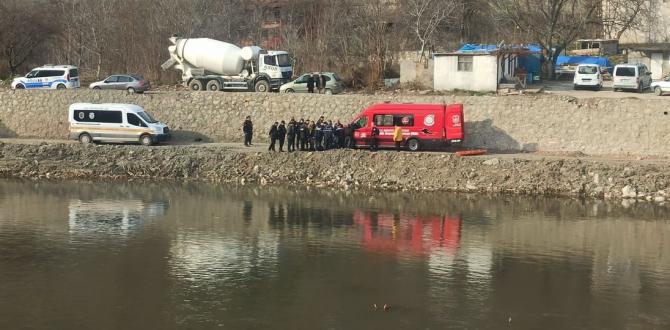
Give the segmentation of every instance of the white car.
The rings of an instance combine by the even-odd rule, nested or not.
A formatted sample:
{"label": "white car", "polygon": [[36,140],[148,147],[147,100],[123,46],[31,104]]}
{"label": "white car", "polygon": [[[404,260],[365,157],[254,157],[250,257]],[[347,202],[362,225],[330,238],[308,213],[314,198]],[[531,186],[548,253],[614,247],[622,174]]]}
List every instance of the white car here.
{"label": "white car", "polygon": [[601,67],[596,64],[580,64],[576,69],[573,81],[575,90],[582,88],[591,88],[596,90],[600,90],[603,85],[603,77],[601,73]]}
{"label": "white car", "polygon": [[46,65],[46,66],[35,68],[24,77],[18,77],[14,79],[11,84],[11,89],[61,89],[80,88],[79,72],[77,66],[65,65]]}
{"label": "white car", "polygon": [[668,76],[659,81],[653,82],[650,86],[651,90],[653,90],[656,95],[660,96],[667,92],[670,92],[670,76]]}

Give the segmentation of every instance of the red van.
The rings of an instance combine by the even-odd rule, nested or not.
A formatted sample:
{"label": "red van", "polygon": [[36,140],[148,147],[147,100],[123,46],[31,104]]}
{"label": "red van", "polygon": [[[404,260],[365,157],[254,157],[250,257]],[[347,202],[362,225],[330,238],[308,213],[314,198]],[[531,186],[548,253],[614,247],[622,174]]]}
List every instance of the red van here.
{"label": "red van", "polygon": [[352,123],[355,147],[368,147],[373,125],[379,129],[379,135],[377,141],[379,148],[394,147],[393,134],[395,126],[400,126],[402,130],[404,147],[412,151],[417,151],[422,149],[437,148],[454,144],[462,143],[464,138],[464,120],[462,104],[447,105],[439,104],[404,104],[382,103],[371,106],[363,111]]}

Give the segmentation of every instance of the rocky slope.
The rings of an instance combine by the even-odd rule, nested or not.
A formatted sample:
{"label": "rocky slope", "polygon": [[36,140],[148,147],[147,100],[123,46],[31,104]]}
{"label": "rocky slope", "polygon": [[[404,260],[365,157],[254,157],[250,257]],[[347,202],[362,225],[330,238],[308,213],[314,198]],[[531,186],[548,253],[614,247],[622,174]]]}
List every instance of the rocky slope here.
{"label": "rocky slope", "polygon": [[153,147],[101,145],[82,146],[77,144],[24,144],[0,143],[0,176],[39,179],[128,180],[153,180],[204,181],[244,184],[279,185],[290,184],[349,190],[439,191],[480,192],[603,198],[623,198],[665,202],[666,191],[670,192],[670,164],[648,164],[634,161],[624,162],[584,160],[573,158],[546,158],[529,159],[506,157],[458,157],[452,154],[441,153],[377,152],[346,150],[321,152],[275,153],[246,153],[215,145]]}

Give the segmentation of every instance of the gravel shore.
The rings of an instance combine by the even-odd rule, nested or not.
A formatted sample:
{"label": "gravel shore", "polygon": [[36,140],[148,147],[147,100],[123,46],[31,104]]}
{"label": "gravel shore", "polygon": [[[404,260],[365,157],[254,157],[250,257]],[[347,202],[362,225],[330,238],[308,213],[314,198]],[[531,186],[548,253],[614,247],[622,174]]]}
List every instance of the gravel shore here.
{"label": "gravel shore", "polygon": [[419,153],[384,151],[375,153],[358,150],[341,150],[322,152],[277,153],[241,152],[230,147],[213,145],[164,146],[151,148],[123,145],[94,145],[84,146],[77,144],[55,143],[28,144],[0,143],[0,177],[60,180],[101,180],[200,181],[239,184],[272,185],[298,185],[343,190],[433,191],[471,192],[619,199],[651,201],[662,204],[666,202],[666,192],[670,192],[670,164],[623,161],[616,162],[553,157],[532,159],[509,157],[461,157],[448,153]]}

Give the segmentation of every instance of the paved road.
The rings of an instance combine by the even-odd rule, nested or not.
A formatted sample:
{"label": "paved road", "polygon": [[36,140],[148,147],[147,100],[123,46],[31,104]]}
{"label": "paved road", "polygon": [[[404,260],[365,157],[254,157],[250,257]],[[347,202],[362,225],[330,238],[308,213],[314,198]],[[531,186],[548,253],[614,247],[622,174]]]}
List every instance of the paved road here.
{"label": "paved road", "polygon": [[587,90],[574,90],[572,80],[561,80],[559,81],[545,81],[544,84],[546,94],[566,95],[581,98],[628,98],[649,99],[670,100],[670,94],[662,96],[656,96],[652,91],[647,90],[643,93],[639,93],[627,91],[623,92],[614,92],[612,88],[612,81],[605,81],[604,84],[603,89],[599,91]]}

